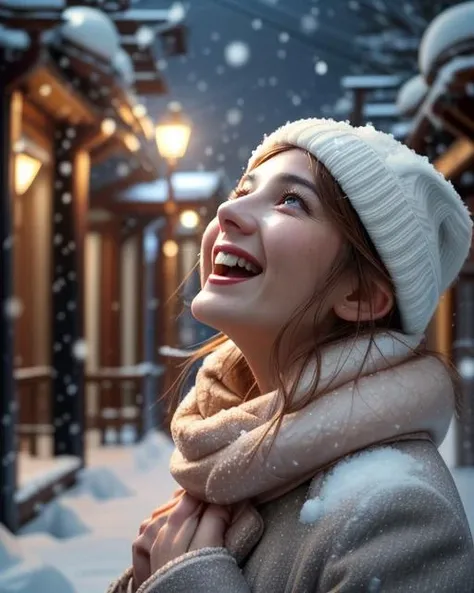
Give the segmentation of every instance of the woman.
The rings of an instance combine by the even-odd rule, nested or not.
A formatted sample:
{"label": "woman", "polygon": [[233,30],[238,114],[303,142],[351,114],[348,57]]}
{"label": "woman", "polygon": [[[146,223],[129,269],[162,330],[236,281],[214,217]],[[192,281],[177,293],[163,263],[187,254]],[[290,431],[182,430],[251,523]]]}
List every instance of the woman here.
{"label": "woman", "polygon": [[200,259],[202,289],[191,304],[194,317],[220,331],[222,335],[199,352],[206,357],[193,389],[176,408],[171,429],[176,446],[170,470],[182,489],[143,523],[133,547],[133,566],[109,590],[114,593],[137,590],[141,593],[331,593],[373,592],[394,593],[472,593],[474,589],[474,547],[463,508],[449,472],[437,451],[450,423],[456,396],[454,373],[423,346],[423,335],[443,292],[454,282],[469,252],[472,230],[470,214],[453,188],[424,158],[370,126],[355,128],[346,123],[311,118],[286,124],[265,139],[252,155],[241,182],[204,233]]}

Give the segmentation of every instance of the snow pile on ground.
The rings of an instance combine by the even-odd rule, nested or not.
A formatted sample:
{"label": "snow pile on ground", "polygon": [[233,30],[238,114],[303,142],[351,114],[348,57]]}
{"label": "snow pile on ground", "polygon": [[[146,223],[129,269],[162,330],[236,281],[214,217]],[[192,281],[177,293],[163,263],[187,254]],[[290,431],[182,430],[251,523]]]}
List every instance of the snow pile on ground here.
{"label": "snow pile on ground", "polygon": [[20,544],[19,539],[14,537],[0,524],[0,592],[5,593],[27,593],[40,592],[63,593],[74,593],[75,590],[72,583],[56,568],[43,562],[33,555],[27,554]]}
{"label": "snow pile on ground", "polygon": [[78,484],[44,507],[40,515],[23,528],[16,538],[0,525],[0,593],[105,593],[108,586],[131,564],[131,545],[141,523],[155,508],[168,500],[177,486],[168,471],[169,458],[173,448],[170,439],[163,434],[151,433],[140,444],[129,447],[103,447],[87,451],[87,468],[81,472]]}

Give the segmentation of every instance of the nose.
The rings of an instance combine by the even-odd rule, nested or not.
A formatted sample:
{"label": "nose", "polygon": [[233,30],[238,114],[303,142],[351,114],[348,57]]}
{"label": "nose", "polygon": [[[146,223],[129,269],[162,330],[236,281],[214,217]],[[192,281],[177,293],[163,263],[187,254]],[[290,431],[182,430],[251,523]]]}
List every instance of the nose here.
{"label": "nose", "polygon": [[248,204],[245,204],[245,198],[242,197],[237,200],[224,202],[217,208],[217,216],[219,227],[222,232],[237,231],[243,234],[250,234],[254,233],[257,227],[257,221],[255,217],[251,212]]}

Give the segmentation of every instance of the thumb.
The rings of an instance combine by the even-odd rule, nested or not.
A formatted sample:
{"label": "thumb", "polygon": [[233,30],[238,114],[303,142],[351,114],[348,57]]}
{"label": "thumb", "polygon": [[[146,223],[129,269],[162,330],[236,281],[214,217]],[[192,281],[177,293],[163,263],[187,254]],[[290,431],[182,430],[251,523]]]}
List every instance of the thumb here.
{"label": "thumb", "polygon": [[189,547],[189,551],[195,550],[207,547],[223,547],[225,534],[231,522],[231,512],[230,507],[210,504],[206,509],[202,516],[193,538]]}

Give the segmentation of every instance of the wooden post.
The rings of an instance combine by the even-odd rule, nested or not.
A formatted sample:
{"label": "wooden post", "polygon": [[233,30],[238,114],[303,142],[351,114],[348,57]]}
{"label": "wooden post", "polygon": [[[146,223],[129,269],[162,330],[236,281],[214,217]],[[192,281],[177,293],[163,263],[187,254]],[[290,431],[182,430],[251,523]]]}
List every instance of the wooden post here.
{"label": "wooden post", "polygon": [[474,277],[466,275],[462,275],[455,289],[455,307],[456,313],[455,336],[453,351],[453,359],[461,375],[462,395],[462,410],[456,428],[457,435],[456,465],[465,466],[474,466]]}
{"label": "wooden post", "polygon": [[86,345],[84,341],[83,315],[84,259],[84,242],[90,166],[87,153],[76,148],[76,128],[67,125],[57,128],[55,139],[55,167],[53,199],[53,243],[52,247],[53,265],[53,326],[52,330],[53,352],[52,356],[54,372],[52,401],[54,435],[54,455],[71,455],[84,459],[84,439],[85,417],[84,394],[84,360],[86,356]]}
{"label": "wooden post", "polygon": [[17,453],[16,424],[17,410],[13,374],[13,356],[14,350],[13,319],[10,313],[13,294],[13,264],[12,203],[14,176],[14,160],[12,156],[12,141],[21,131],[22,103],[21,95],[16,92],[12,94],[6,86],[3,69],[6,62],[4,50],[0,50],[0,162],[0,293],[1,317],[0,340],[0,508],[0,522],[14,533],[18,527],[18,517],[17,508],[14,498],[17,481]]}
{"label": "wooden post", "polygon": [[[101,233],[101,251],[100,304],[100,367],[120,367],[120,353],[120,260],[119,256],[120,244],[120,224],[116,219],[105,224]],[[102,415],[104,409],[115,409],[120,415],[122,406],[122,384],[115,382],[103,382],[97,384],[100,391],[99,420],[101,427],[101,443],[105,445],[105,433]]]}

